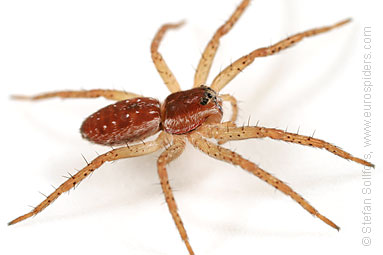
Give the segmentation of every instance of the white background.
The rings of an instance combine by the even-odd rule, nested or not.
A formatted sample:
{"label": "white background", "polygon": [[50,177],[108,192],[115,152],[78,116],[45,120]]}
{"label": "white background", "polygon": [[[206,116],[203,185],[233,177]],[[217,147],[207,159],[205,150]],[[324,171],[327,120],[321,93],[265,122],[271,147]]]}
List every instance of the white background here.
{"label": "white background", "polygon": [[[53,204],[36,217],[10,227],[5,223],[30,210],[27,204],[36,205],[44,199],[37,191],[48,194],[65,179],[61,176],[85,166],[81,153],[89,160],[109,149],[80,139],[79,128],[84,117],[109,103],[103,99],[61,100],[57,99],[34,103],[10,101],[10,94],[34,94],[45,91],[101,88],[122,89],[162,99],[169,94],[151,62],[149,47],[157,28],[164,22],[188,21],[183,28],[168,33],[159,48],[183,88],[189,89],[200,54],[218,26],[226,20],[240,0],[220,1],[161,1],[7,1],[0,4],[0,59],[2,160],[1,175],[0,254],[7,254],[187,254],[162,196],[155,166],[158,153],[105,165],[68,195],[64,194]],[[382,99],[377,75],[382,66],[380,62],[382,40],[378,18],[378,1],[299,1],[255,0],[231,32],[223,38],[209,81],[230,62],[258,47],[266,46],[294,33],[322,25],[328,25],[348,17],[354,18],[351,24],[314,38],[305,39],[302,43],[275,56],[257,60],[222,91],[236,96],[240,102],[239,123],[255,124],[258,119],[263,126],[276,127],[310,135],[316,130],[315,137],[329,141],[360,157],[367,151],[363,146],[362,30],[364,26],[373,26],[373,65],[375,78],[373,120],[373,161],[378,165],[373,178],[373,220],[372,247],[361,246],[362,198],[361,166],[339,158],[325,151],[268,140],[233,141],[227,145],[286,182],[318,209],[341,227],[339,233],[313,217],[289,198],[239,168],[213,160],[188,146],[184,154],[168,168],[180,213],[196,254],[247,254],[264,253],[327,254],[358,252],[373,254],[382,246],[382,198],[376,194],[382,191],[382,175],[378,160],[378,119],[378,100]]]}

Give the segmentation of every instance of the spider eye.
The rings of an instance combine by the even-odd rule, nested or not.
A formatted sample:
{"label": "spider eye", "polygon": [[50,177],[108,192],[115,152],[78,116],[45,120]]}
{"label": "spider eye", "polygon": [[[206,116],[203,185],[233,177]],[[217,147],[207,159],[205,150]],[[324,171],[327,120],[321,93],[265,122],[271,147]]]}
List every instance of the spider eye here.
{"label": "spider eye", "polygon": [[207,95],[207,96],[210,100],[213,96],[212,94],[208,92]]}
{"label": "spider eye", "polygon": [[202,105],[206,105],[208,103],[209,99],[207,98],[201,98],[200,104]]}

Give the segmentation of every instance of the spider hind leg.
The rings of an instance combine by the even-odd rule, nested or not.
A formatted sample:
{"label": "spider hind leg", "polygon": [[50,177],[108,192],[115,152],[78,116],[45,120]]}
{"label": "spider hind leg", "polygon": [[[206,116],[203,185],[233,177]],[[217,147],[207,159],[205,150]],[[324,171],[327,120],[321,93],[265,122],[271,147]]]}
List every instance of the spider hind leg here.
{"label": "spider hind leg", "polygon": [[219,160],[239,166],[243,169],[253,174],[262,180],[271,185],[280,191],[289,196],[307,211],[311,214],[319,218],[325,223],[335,229],[339,231],[340,228],[333,222],[329,219],[320,213],[312,206],[302,196],[297,193],[290,187],[282,181],[259,167],[254,163],[250,161],[245,159],[241,156],[235,152],[210,142],[203,138],[200,134],[196,133],[192,133],[188,135],[189,142],[198,149],[209,156]]}
{"label": "spider hind leg", "polygon": [[167,204],[170,212],[178,230],[182,239],[183,240],[190,255],[195,255],[189,242],[187,234],[184,226],[180,216],[177,211],[178,210],[171,187],[169,183],[168,174],[167,175],[166,165],[178,157],[183,151],[185,147],[185,141],[181,138],[176,138],[174,135],[174,140],[172,145],[163,152],[160,156],[157,161],[158,173],[160,180],[160,182],[165,198]]}
{"label": "spider hind leg", "polygon": [[48,206],[59,197],[63,193],[68,191],[73,188],[77,185],[84,179],[106,162],[109,161],[113,161],[124,158],[135,157],[151,153],[156,151],[163,147],[165,143],[165,133],[161,133],[159,137],[154,141],[147,142],[144,144],[139,144],[128,147],[117,148],[99,156],[92,161],[86,166],[75,174],[70,176],[67,181],[63,183],[52,193],[43,201],[32,210],[32,211],[17,218],[8,223],[8,225],[12,225],[29,218],[39,213]]}

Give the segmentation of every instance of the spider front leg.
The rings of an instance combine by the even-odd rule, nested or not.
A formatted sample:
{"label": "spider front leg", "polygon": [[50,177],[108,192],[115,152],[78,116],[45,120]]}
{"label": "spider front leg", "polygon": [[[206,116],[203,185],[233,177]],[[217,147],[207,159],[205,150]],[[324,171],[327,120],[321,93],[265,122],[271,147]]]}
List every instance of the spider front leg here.
{"label": "spider front leg", "polygon": [[254,126],[235,127],[231,126],[229,127],[223,123],[218,125],[214,128],[203,127],[201,130],[207,137],[218,139],[217,140],[222,143],[227,141],[236,140],[240,140],[254,138],[263,138],[267,137],[275,140],[279,140],[292,143],[309,146],[317,148],[322,148],[342,158],[353,161],[360,164],[372,167],[375,166],[371,163],[359,158],[353,156],[349,153],[332,144],[325,141],[308,136],[300,135],[273,128],[269,128]]}
{"label": "spider front leg", "polygon": [[194,79],[194,83],[193,87],[197,87],[201,85],[205,84],[211,68],[212,63],[216,53],[219,46],[219,41],[221,37],[228,33],[240,17],[246,8],[249,4],[250,0],[243,0],[231,16],[215,33],[205,48],[204,52],[203,52],[195,74]]}
{"label": "spider front leg", "polygon": [[62,184],[42,202],[37,206],[30,212],[15,219],[8,223],[8,225],[12,225],[28,218],[37,214],[47,207],[62,194],[67,191],[79,184],[79,183],[97,169],[103,164],[108,161],[114,161],[120,159],[139,156],[151,153],[156,151],[163,147],[166,143],[166,133],[161,133],[159,137],[154,141],[150,141],[143,144],[134,145],[129,147],[124,147],[112,150],[106,153],[99,156],[92,161],[85,167],[74,175],[71,175],[69,179]]}
{"label": "spider front leg", "polygon": [[219,160],[227,162],[239,166],[245,170],[253,174],[262,180],[266,182],[282,192],[289,196],[311,214],[317,217],[330,226],[337,230],[341,229],[337,225],[327,218],[321,214],[313,207],[301,196],[286,184],[280,180],[264,170],[259,167],[254,163],[250,161],[245,159],[238,154],[232,151],[208,141],[199,134],[195,132],[189,134],[188,137],[189,141],[197,148],[209,156]]}
{"label": "spider front leg", "polygon": [[94,98],[103,97],[107,99],[119,101],[137,97],[140,97],[140,95],[134,93],[116,90],[100,89],[94,89],[92,90],[70,91],[62,91],[42,93],[34,96],[14,95],[13,94],[12,99],[21,100],[39,100],[57,97],[65,99],[66,98]]}
{"label": "spider front leg", "polygon": [[162,25],[160,29],[157,32],[151,44],[151,56],[157,70],[167,87],[168,87],[169,91],[173,93],[181,90],[180,86],[175,77],[167,65],[161,54],[158,51],[159,46],[161,41],[162,41],[164,35],[168,29],[174,29],[179,27],[184,24],[181,21],[180,23],[172,24],[166,24]]}
{"label": "spider front leg", "polygon": [[217,92],[218,92],[223,88],[234,78],[242,71],[253,62],[255,58],[260,57],[264,57],[272,55],[293,45],[300,41],[306,37],[310,37],[318,34],[326,32],[333,29],[341,26],[351,21],[351,19],[347,19],[333,25],[309,30],[296,34],[285,39],[275,44],[268,47],[256,49],[247,55],[243,56],[227,67],[216,76],[211,84],[211,88]]}
{"label": "spider front leg", "polygon": [[170,186],[167,172],[166,165],[178,157],[183,151],[185,147],[185,142],[182,137],[178,138],[174,136],[173,144],[165,151],[161,154],[157,161],[158,173],[160,180],[161,185],[165,198],[167,204],[170,212],[182,239],[183,240],[190,255],[194,255],[194,253],[188,239],[188,237],[182,221],[177,211],[177,207],[172,190]]}

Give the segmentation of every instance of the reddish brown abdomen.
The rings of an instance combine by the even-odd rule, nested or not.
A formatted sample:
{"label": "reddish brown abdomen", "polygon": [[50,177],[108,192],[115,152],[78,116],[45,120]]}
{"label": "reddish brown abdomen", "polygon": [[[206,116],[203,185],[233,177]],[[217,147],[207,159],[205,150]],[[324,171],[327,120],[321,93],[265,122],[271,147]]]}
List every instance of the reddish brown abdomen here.
{"label": "reddish brown abdomen", "polygon": [[158,132],[160,128],[160,104],[158,100],[151,98],[141,97],[117,102],[101,109],[88,117],[83,123],[80,129],[83,138],[87,139],[95,143],[105,145],[117,145],[141,140]]}

